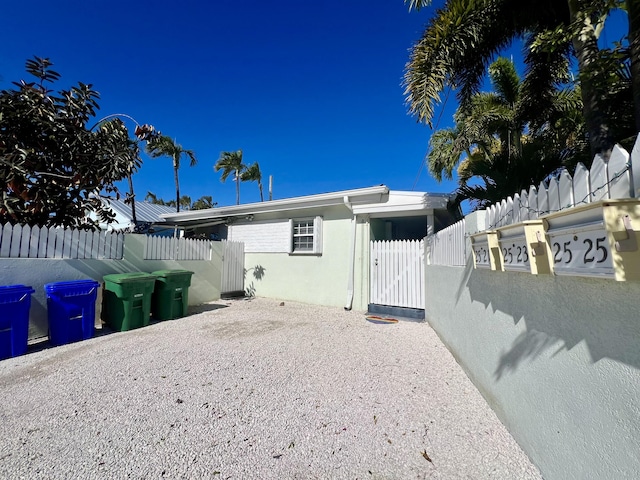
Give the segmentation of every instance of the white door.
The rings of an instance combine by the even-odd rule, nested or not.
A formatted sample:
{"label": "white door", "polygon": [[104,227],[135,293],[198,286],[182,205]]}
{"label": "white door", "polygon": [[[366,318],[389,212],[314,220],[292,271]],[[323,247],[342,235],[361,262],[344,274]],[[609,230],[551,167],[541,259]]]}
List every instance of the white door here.
{"label": "white door", "polygon": [[425,304],[424,279],[425,270],[424,265],[424,242],[416,240],[400,240],[396,241],[372,241],[370,247],[370,303],[378,305],[423,309]]}

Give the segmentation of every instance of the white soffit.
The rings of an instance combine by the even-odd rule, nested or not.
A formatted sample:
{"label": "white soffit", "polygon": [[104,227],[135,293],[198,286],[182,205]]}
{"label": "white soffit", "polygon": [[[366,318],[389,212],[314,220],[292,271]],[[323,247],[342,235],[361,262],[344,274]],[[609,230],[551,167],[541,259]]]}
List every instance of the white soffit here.
{"label": "white soffit", "polygon": [[449,196],[445,194],[431,194],[423,192],[397,191],[389,191],[388,201],[381,203],[376,203],[361,205],[354,205],[353,210],[355,214],[368,214],[374,217],[424,215],[435,209],[445,209],[449,200]]}
{"label": "white soffit", "polygon": [[179,224],[185,223],[200,224],[218,219],[238,216],[290,211],[344,204],[346,197],[353,206],[365,204],[373,204],[387,201],[389,192],[388,187],[381,185],[380,186],[299,197],[248,204],[191,211],[161,215],[167,222]]}

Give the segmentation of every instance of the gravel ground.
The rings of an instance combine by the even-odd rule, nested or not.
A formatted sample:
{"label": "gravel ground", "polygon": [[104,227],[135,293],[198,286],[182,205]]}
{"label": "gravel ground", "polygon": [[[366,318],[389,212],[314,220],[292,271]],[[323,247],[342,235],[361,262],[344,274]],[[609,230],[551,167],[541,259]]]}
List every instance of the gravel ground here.
{"label": "gravel ground", "polygon": [[527,479],[542,478],[428,325],[411,322],[384,325],[368,323],[361,312],[260,299],[217,302],[194,308],[189,318],[157,323],[139,330],[103,335],[84,342],[43,350],[0,362],[0,478],[102,478],[409,479],[414,478]]}

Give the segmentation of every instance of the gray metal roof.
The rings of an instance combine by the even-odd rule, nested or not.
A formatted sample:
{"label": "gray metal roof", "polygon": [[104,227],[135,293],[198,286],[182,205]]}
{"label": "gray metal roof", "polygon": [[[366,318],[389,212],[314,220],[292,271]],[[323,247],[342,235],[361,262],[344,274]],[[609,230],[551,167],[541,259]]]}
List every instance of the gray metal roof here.
{"label": "gray metal roof", "polygon": [[[135,201],[137,222],[163,223],[166,221],[159,215],[166,214],[175,213],[175,207],[154,204],[147,202]],[[130,219],[132,218],[131,207],[130,205],[126,204],[121,200],[105,200],[105,203],[111,207],[116,212]]]}

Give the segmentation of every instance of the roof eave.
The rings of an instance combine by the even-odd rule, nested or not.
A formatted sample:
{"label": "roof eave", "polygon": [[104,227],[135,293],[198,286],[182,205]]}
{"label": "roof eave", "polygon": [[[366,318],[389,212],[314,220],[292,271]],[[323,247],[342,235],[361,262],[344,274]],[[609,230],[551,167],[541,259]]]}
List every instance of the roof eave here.
{"label": "roof eave", "polygon": [[380,203],[389,192],[388,186],[379,186],[321,194],[277,200],[241,205],[222,207],[170,214],[160,215],[166,222],[176,224],[196,224],[200,222],[210,221],[217,218],[222,218],[297,210],[324,207],[344,204],[346,196],[352,205],[363,204]]}

